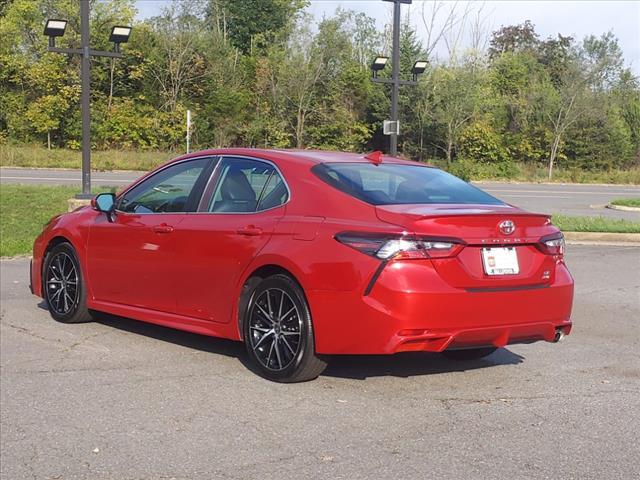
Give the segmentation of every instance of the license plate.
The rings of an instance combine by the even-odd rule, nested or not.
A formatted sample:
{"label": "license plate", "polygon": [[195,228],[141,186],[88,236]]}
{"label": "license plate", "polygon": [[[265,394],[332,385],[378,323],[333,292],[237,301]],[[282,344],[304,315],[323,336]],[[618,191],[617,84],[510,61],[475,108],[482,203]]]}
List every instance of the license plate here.
{"label": "license plate", "polygon": [[519,266],[517,254],[515,247],[498,247],[494,248],[482,248],[482,255],[484,270],[487,275],[495,276],[502,275],[514,275],[519,273]]}

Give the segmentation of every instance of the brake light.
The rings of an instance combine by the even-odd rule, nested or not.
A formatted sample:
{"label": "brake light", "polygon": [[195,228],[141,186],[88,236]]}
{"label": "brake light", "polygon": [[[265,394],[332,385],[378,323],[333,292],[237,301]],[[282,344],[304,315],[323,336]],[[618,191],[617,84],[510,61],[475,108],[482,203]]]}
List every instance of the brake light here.
{"label": "brake light", "polygon": [[365,254],[382,260],[401,259],[449,258],[457,255],[464,246],[464,242],[458,239],[408,236],[402,234],[392,235],[356,232],[343,232],[335,236],[336,240]]}
{"label": "brake light", "polygon": [[552,255],[563,256],[565,251],[565,242],[563,234],[559,232],[555,234],[549,235],[541,238],[538,244],[536,244],[537,248],[543,253],[548,255]]}

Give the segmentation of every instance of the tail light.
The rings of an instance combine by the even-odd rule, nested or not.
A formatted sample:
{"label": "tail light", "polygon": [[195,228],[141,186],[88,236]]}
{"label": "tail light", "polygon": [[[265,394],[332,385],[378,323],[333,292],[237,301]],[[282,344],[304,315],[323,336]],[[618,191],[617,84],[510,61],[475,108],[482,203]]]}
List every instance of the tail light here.
{"label": "tail light", "polygon": [[552,255],[563,256],[565,251],[565,242],[564,237],[562,233],[558,232],[558,233],[546,236],[541,238],[538,244],[536,244],[537,248],[543,253],[548,255]]}
{"label": "tail light", "polygon": [[403,259],[448,258],[456,256],[465,245],[462,240],[450,238],[418,237],[399,234],[393,235],[357,232],[343,232],[335,236],[336,240],[365,254],[382,260]]}

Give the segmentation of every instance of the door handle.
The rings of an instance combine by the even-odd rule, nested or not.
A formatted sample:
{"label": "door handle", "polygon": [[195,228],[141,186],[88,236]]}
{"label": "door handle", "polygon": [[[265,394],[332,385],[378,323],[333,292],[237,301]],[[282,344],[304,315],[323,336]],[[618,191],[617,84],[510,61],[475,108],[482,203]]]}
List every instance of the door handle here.
{"label": "door handle", "polygon": [[241,235],[248,236],[259,236],[261,235],[263,231],[261,228],[253,226],[254,225],[249,225],[237,230],[236,233]]}
{"label": "door handle", "polygon": [[165,224],[160,224],[162,225],[157,225],[153,227],[153,231],[156,233],[161,234],[171,233],[175,230],[173,226]]}

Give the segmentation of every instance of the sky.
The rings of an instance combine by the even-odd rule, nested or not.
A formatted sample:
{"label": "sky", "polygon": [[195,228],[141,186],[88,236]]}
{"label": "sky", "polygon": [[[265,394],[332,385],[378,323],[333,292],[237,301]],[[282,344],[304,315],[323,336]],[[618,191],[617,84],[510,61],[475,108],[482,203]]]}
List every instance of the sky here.
{"label": "sky", "polygon": [[[598,35],[610,31],[616,35],[622,48],[627,66],[631,67],[636,75],[640,75],[640,0],[500,0],[466,2],[444,1],[439,20],[444,23],[444,11],[456,4],[459,11],[464,9],[468,3],[473,10],[482,7],[482,17],[486,22],[486,28],[490,33],[504,25],[520,24],[530,19],[542,39],[559,34],[581,39],[590,34]],[[391,19],[391,4],[380,0],[311,0],[308,10],[318,21],[324,16],[331,16],[338,7],[365,13],[375,19],[380,28]],[[425,35],[426,31],[422,19],[421,13],[424,3],[428,9],[434,2],[415,0],[411,6],[403,5],[403,14],[409,10],[410,18],[420,35]],[[171,0],[137,0],[138,18],[142,19],[159,13],[163,6],[170,4]],[[443,45],[434,52],[439,56],[447,55]]]}

